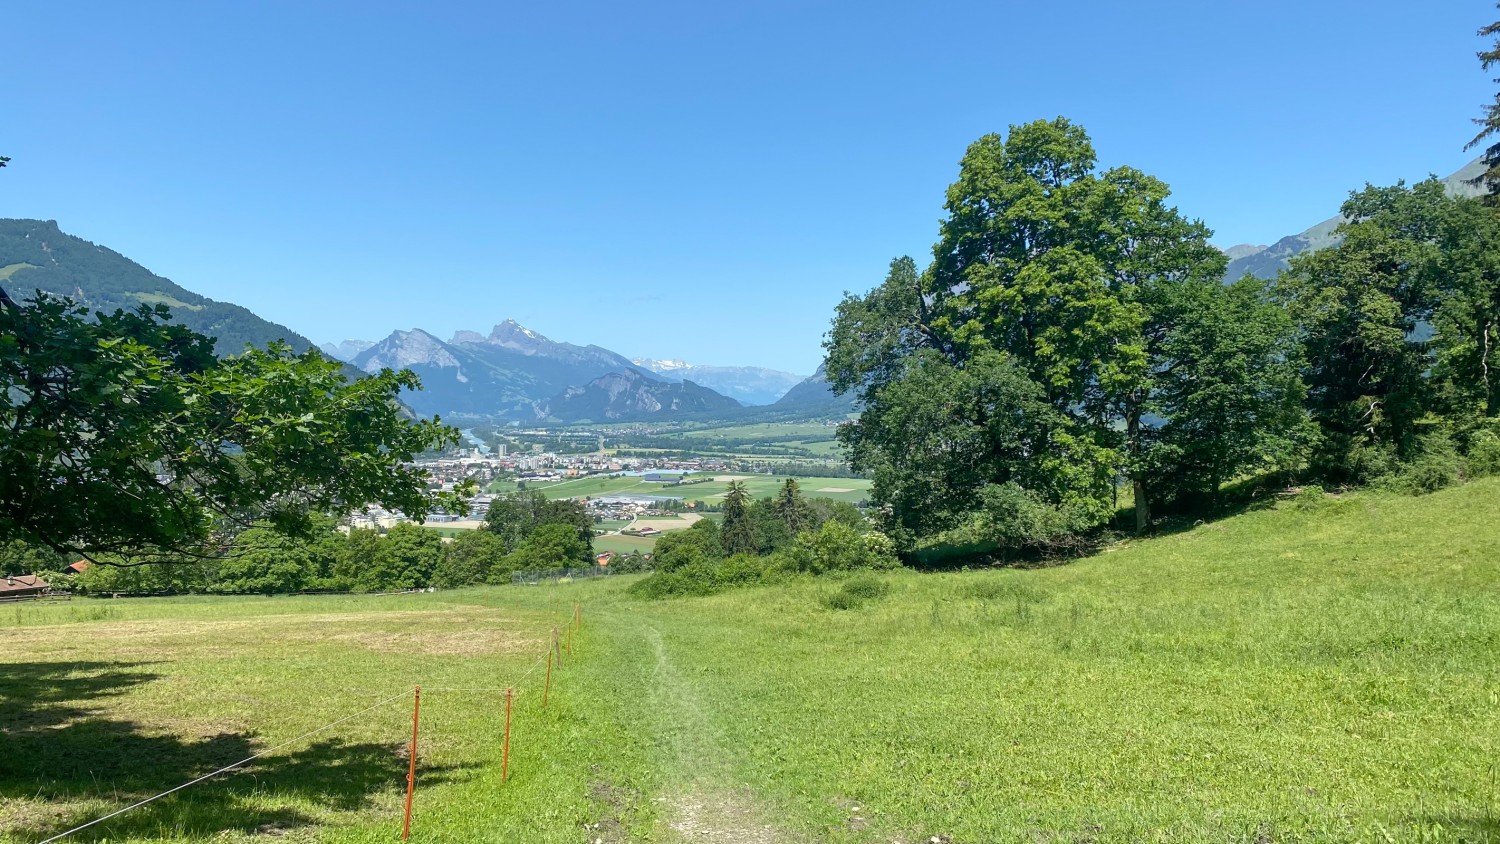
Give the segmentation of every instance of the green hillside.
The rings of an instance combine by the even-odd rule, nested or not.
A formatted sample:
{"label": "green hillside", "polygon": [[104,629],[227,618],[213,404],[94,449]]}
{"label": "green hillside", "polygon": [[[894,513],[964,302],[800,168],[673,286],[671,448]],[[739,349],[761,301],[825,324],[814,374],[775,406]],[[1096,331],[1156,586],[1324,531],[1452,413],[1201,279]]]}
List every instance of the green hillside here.
{"label": "green hillside", "polygon": [[284,340],[300,353],[314,345],[309,339],[281,325],[271,323],[240,306],[203,297],[153,273],[119,253],[61,231],[56,222],[25,219],[0,219],[0,282],[15,299],[24,299],[37,290],[70,297],[96,310],[132,309],[142,304],[166,304],[177,321],[194,330],[216,338],[219,354],[233,354],[248,345],[263,346],[274,340]]}
{"label": "green hillside", "polygon": [[[19,607],[0,616],[11,649],[0,660],[0,701],[11,725],[0,761],[0,840],[30,842],[394,695],[394,701],[228,775],[110,822],[109,841],[237,840],[269,829],[304,841],[382,841],[398,834],[411,684],[424,683],[415,840],[931,842],[1463,842],[1500,840],[1492,772],[1500,741],[1500,553],[1500,479],[1417,498],[1370,493],[1282,504],[1048,569],[881,576],[891,592],[844,611],[825,604],[838,582],[807,580],[701,598],[649,603],[626,595],[632,576],[545,587],[493,587],[401,596],[96,600]],[[584,617],[542,709],[539,655],[578,600]],[[497,687],[519,686],[508,782],[502,782]]]}

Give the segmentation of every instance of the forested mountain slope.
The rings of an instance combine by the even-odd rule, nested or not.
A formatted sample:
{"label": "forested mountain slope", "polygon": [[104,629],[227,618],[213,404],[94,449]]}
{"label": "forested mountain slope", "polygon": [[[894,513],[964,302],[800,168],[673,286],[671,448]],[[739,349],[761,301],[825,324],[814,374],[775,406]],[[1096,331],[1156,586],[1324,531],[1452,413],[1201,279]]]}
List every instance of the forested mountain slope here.
{"label": "forested mountain slope", "polygon": [[284,340],[300,353],[314,346],[309,339],[285,326],[267,321],[240,305],[208,299],[156,274],[115,251],[63,232],[55,221],[24,219],[0,219],[0,282],[14,299],[28,298],[36,290],[72,298],[95,310],[133,309],[142,304],[166,304],[176,320],[192,330],[214,337],[219,354],[237,353],[247,345],[263,346],[275,340]]}

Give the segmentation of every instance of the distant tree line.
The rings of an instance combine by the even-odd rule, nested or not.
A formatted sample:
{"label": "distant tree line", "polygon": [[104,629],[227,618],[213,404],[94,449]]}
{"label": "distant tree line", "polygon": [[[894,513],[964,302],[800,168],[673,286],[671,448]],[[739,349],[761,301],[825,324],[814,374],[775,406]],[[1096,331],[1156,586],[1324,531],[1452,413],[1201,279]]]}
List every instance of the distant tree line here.
{"label": "distant tree line", "polygon": [[796,462],[788,462],[774,463],[767,466],[771,475],[781,476],[814,477],[861,479],[867,477],[856,472],[845,464],[831,461],[822,463]]}
{"label": "distant tree line", "polygon": [[855,471],[870,475],[883,529],[910,555],[943,549],[1000,556],[1087,548],[1126,506],[1139,533],[1164,516],[1215,512],[1237,485],[1259,478],[1333,485],[1370,484],[1425,491],[1500,470],[1500,217],[1484,201],[1447,195],[1440,181],[1366,189],[1350,195],[1338,246],[1298,257],[1277,279],[1222,281],[1227,258],[1209,243],[1210,230],[1169,206],[1167,185],[1129,166],[1099,172],[1093,146],[1082,128],[1060,117],[975,141],[962,160],[930,266],[920,270],[909,257],[893,261],[884,284],[840,303],[827,344],[826,367],[835,392],[857,396],[864,413],[838,431]]}
{"label": "distant tree line", "polygon": [[891,540],[875,530],[857,508],[845,502],[804,498],[795,479],[787,479],[774,497],[753,499],[741,482],[731,482],[720,507],[721,521],[701,520],[688,529],[666,533],[657,540],[651,563],[656,573],[631,587],[635,594],[653,598],[708,594],[728,588],[772,582],[798,574],[818,574],[891,568],[898,565]]}
{"label": "distant tree line", "polygon": [[[229,552],[213,559],[164,565],[94,566],[77,576],[52,575],[58,582],[84,593],[169,594],[198,593],[237,594],[279,594],[303,592],[382,592],[429,588],[450,588],[485,583],[509,583],[513,571],[561,568],[593,564],[592,521],[581,504],[573,500],[550,501],[537,492],[497,497],[486,517],[484,528],[460,532],[447,543],[437,531],[405,522],[386,529],[362,528],[340,531],[333,519],[322,519],[307,536],[292,537],[261,526],[242,532]],[[18,543],[0,549],[0,559],[8,569],[53,573],[72,560]]]}

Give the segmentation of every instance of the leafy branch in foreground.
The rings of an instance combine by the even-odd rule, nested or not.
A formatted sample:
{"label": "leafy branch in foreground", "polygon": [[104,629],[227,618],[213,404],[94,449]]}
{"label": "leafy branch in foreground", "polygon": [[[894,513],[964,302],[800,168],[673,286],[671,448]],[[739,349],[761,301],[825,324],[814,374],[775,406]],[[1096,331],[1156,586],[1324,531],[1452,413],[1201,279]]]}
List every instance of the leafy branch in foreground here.
{"label": "leafy branch in foreground", "polygon": [[0,301],[0,542],[18,539],[69,553],[150,562],[219,555],[236,532],[256,522],[291,536],[306,531],[317,514],[344,515],[373,503],[420,519],[433,509],[463,511],[459,493],[429,493],[425,474],[410,464],[418,453],[456,443],[458,433],[434,420],[410,420],[396,400],[401,390],[421,388],[415,374],[389,370],[349,383],[335,364],[313,351],[298,356],[280,342],[221,361],[213,355],[213,339],[172,324],[165,306],[94,314],[70,301],[39,293],[28,302]]}

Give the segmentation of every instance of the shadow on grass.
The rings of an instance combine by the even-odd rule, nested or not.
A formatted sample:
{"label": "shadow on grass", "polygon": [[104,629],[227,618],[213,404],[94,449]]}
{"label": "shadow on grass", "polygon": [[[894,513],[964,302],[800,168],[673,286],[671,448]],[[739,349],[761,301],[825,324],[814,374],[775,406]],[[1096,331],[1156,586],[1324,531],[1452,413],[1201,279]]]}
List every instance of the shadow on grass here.
{"label": "shadow on grass", "polygon": [[1466,842],[1500,842],[1500,818],[1492,814],[1467,813],[1463,814],[1430,815],[1414,818],[1413,823],[1423,829],[1429,829],[1439,826],[1448,831],[1460,833],[1454,839]]}
{"label": "shadow on grass", "polygon": [[[1062,537],[1050,544],[1021,547],[1003,547],[995,541],[969,539],[964,542],[947,542],[940,536],[905,555],[903,562],[909,567],[922,571],[952,571],[971,568],[1042,568],[1064,564],[1093,555],[1117,539],[1135,535],[1135,507],[1125,506],[1118,509],[1108,524],[1086,534]],[[1158,504],[1145,537],[1158,537],[1186,532],[1198,527],[1256,510],[1274,507],[1292,480],[1288,475],[1269,474],[1241,480],[1225,485],[1217,496],[1187,495]]]}
{"label": "shadow on grass", "polygon": [[[98,710],[99,701],[158,678],[146,663],[64,662],[5,665],[0,673],[0,798],[11,805],[0,816],[0,831],[17,841],[38,841],[136,801],[170,789],[263,750],[264,743],[238,732],[192,738],[160,733],[134,721],[104,716]],[[369,808],[378,794],[404,787],[406,749],[402,741],[351,743],[331,736],[286,749],[70,836],[69,842],[161,835],[208,837],[226,831],[277,833],[319,821],[304,810],[355,811]],[[462,768],[425,765],[418,770],[422,785],[438,784],[458,776]]]}

